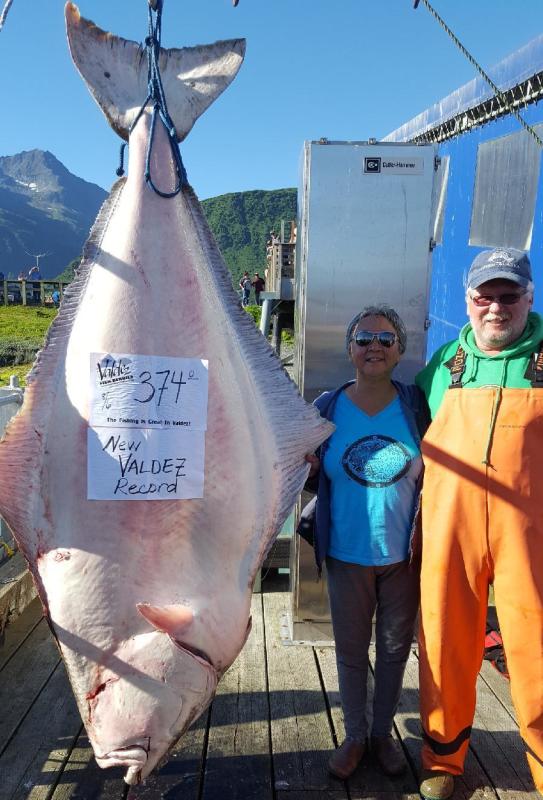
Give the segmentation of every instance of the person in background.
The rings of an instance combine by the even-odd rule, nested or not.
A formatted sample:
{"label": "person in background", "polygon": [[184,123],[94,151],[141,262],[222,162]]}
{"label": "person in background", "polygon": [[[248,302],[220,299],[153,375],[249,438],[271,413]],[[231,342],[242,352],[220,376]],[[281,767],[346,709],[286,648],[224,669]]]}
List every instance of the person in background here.
{"label": "person in background", "polygon": [[249,306],[250,297],[251,285],[251,280],[248,272],[246,270],[240,280],[239,285],[242,291],[242,296],[241,303],[243,307]]}
{"label": "person in background", "polygon": [[446,800],[454,792],[454,776],[462,774],[475,710],[477,677],[484,653],[489,584],[493,584],[495,601],[511,685],[512,696],[535,785],[543,793],[543,534],[541,449],[543,445],[543,318],[532,311],[534,289],[530,262],[526,254],[506,247],[479,252],[467,274],[466,301],[469,321],[460,332],[459,338],[441,347],[416,379],[427,397],[433,420],[423,442],[425,484],[422,505],[423,538],[421,583],[420,696],[423,735],[421,796],[429,800]]}
{"label": "person in background", "polygon": [[60,293],[58,289],[55,289],[51,294],[51,298],[55,307],[59,307],[60,303]]}
{"label": "person in background", "polygon": [[399,700],[405,666],[413,637],[419,602],[419,575],[417,567],[410,563],[411,541],[422,478],[421,439],[429,420],[423,394],[416,388],[393,380],[391,376],[406,349],[406,329],[401,319],[391,307],[385,305],[365,307],[347,326],[346,349],[355,370],[355,379],[317,398],[315,404],[322,416],[335,422],[336,430],[314,455],[308,455],[310,478],[317,489],[314,522],[314,543],[318,568],[326,559],[327,575],[341,699],[344,714],[346,738],[329,760],[329,772],[341,779],[349,778],[367,752],[368,723],[366,714],[368,653],[372,632],[372,619],[376,611],[376,663],[370,748],[380,768],[391,777],[401,775],[407,766],[401,750],[391,735],[393,719]]}
{"label": "person in background", "polygon": [[[31,299],[33,304],[38,305],[40,302],[41,296],[40,289],[39,285],[34,284],[31,288],[32,288]],[[41,281],[41,274],[38,266],[34,266],[29,270],[28,277],[28,281]]]}
{"label": "person in background", "polygon": [[259,272],[256,272],[252,281],[252,285],[254,289],[255,295],[255,299],[256,305],[261,305],[261,301],[260,296],[265,287],[265,282],[263,278],[259,276]]}

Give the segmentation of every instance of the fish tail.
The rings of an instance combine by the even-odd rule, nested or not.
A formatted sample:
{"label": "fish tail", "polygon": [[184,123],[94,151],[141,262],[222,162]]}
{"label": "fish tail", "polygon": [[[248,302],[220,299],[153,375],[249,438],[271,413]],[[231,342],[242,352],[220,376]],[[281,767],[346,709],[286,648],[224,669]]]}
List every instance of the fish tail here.
{"label": "fish tail", "polygon": [[[135,42],[126,40],[104,31],[82,16],[74,3],[67,1],[65,11],[68,41],[73,60],[84,81],[112,127],[124,140],[128,140],[130,130],[148,96],[148,68],[145,48]],[[185,138],[198,118],[229,85],[239,70],[245,53],[245,39],[233,39],[212,44],[180,49],[160,49],[159,67],[168,108],[179,142]]]}

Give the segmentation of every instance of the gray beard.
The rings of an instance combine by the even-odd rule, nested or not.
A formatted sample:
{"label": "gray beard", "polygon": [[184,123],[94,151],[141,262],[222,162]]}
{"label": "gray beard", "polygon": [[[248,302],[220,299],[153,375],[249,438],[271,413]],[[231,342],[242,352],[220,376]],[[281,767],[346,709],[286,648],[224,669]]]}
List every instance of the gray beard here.
{"label": "gray beard", "polygon": [[508,326],[507,328],[503,329],[490,337],[483,332],[483,340],[486,345],[501,347],[503,347],[510,344],[518,338],[512,327]]}

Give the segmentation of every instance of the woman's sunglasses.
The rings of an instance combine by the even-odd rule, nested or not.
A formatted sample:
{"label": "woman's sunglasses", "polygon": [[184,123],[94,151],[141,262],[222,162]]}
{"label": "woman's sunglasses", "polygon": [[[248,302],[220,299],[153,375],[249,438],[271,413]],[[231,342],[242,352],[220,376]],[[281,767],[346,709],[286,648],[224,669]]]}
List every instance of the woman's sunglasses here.
{"label": "woman's sunglasses", "polygon": [[389,348],[393,346],[397,339],[396,334],[388,331],[375,332],[362,330],[359,330],[352,338],[358,346],[363,347],[369,346],[373,341],[377,340],[380,345],[386,348]]}
{"label": "woman's sunglasses", "polygon": [[488,307],[493,303],[509,306],[518,303],[522,297],[527,292],[521,292],[519,293],[506,293],[494,296],[485,294],[476,296],[470,294],[470,298],[476,307]]}

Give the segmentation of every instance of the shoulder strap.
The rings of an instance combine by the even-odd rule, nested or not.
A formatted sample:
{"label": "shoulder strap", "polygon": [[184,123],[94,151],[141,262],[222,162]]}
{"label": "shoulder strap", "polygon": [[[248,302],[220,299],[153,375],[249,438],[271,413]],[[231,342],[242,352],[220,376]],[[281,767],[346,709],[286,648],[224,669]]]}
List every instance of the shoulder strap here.
{"label": "shoulder strap", "polygon": [[456,353],[454,356],[443,364],[451,372],[451,382],[448,389],[463,388],[462,378],[465,370],[467,354],[459,343]]}
{"label": "shoulder strap", "polygon": [[524,377],[530,381],[532,388],[543,388],[543,340],[539,345],[538,349],[531,355]]}

